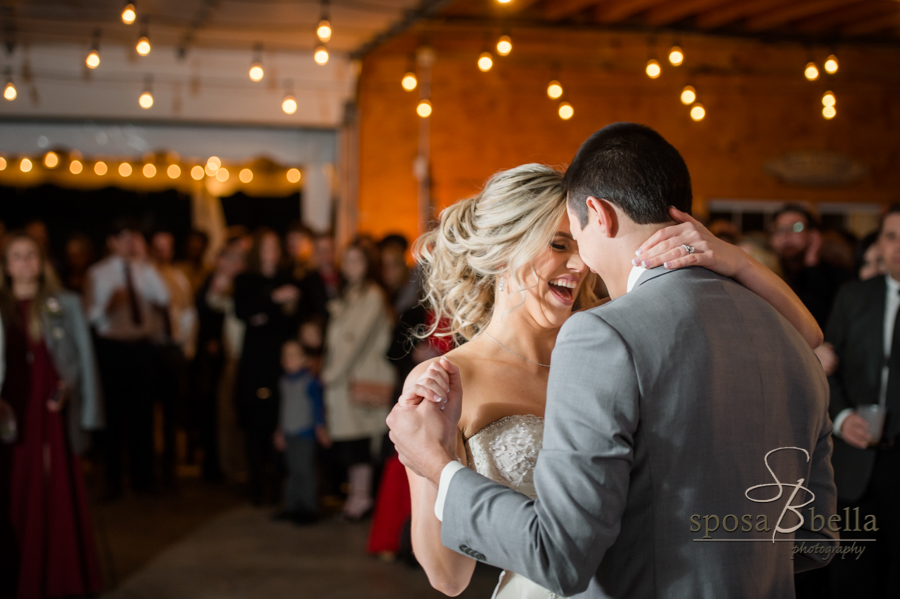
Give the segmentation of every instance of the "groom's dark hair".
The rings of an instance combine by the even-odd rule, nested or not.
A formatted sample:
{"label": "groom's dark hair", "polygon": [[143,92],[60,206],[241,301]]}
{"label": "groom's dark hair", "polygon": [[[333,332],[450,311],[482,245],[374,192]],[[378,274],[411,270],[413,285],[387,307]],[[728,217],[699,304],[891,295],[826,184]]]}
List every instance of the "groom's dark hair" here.
{"label": "groom's dark hair", "polygon": [[564,176],[564,184],[569,204],[578,217],[582,228],[588,223],[587,197],[593,197],[605,200],[615,205],[637,224],[651,224],[671,221],[667,207],[673,206],[687,213],[691,212],[692,195],[690,177],[687,167],[679,152],[658,133],[649,127],[635,123],[622,122],[609,125],[594,133],[579,149]]}

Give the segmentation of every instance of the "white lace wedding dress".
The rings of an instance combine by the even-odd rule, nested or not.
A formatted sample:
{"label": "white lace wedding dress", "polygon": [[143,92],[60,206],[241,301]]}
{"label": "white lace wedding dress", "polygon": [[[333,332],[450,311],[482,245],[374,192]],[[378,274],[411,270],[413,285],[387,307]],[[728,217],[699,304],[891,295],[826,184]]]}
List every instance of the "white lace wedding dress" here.
{"label": "white lace wedding dress", "polygon": [[[533,472],[542,443],[544,422],[541,417],[530,415],[515,415],[502,418],[484,427],[466,441],[467,460],[470,468],[490,479],[534,499],[536,495],[533,477]],[[491,599],[563,599],[523,576],[509,571],[504,571]]]}

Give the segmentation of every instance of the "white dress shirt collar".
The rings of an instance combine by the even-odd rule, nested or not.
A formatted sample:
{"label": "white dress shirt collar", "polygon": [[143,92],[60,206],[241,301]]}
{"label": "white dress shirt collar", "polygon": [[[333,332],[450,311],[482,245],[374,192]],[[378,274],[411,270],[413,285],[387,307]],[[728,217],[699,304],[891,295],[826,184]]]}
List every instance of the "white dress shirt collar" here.
{"label": "white dress shirt collar", "polygon": [[633,266],[628,278],[626,290],[626,293],[631,292],[641,275],[647,270],[641,266]]}

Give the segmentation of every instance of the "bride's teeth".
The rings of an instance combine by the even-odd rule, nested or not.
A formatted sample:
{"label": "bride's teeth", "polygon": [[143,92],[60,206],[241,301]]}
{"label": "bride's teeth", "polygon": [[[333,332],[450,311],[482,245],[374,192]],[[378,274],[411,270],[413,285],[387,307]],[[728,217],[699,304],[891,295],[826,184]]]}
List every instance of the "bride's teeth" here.
{"label": "bride's teeth", "polygon": [[549,283],[557,286],[564,287],[570,289],[574,289],[578,284],[572,281],[560,280],[554,280]]}

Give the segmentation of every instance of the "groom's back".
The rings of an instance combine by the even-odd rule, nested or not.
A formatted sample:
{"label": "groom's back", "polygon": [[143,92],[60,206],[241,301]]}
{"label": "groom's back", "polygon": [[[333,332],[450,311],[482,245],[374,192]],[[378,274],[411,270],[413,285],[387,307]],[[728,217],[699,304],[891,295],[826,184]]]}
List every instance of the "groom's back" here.
{"label": "groom's back", "polygon": [[[619,536],[607,552],[587,596],[692,598],[701,597],[793,597],[793,542],[782,542],[795,536],[773,532],[794,489],[788,486],[777,501],[755,502],[744,494],[753,486],[776,482],[764,462],[769,452],[768,464],[781,482],[795,485],[800,478],[816,495],[816,502],[803,509],[806,529],[811,525],[809,506],[827,518],[835,508],[830,462],[830,422],[827,415],[828,389],[824,372],[804,340],[772,307],[739,284],[699,267],[682,270],[646,272],[631,293],[592,311],[618,333],[631,353],[639,389],[639,418],[626,503]],[[769,500],[779,493],[774,485],[750,491],[752,499]],[[783,529],[792,527],[800,521],[789,511],[779,525]],[[810,498],[801,490],[791,502],[795,507]]]}

